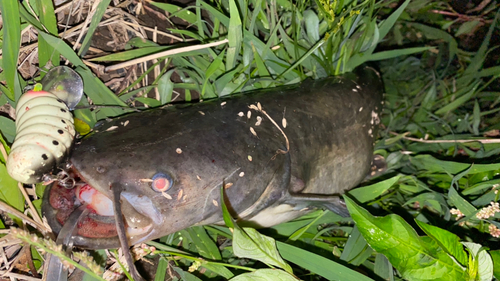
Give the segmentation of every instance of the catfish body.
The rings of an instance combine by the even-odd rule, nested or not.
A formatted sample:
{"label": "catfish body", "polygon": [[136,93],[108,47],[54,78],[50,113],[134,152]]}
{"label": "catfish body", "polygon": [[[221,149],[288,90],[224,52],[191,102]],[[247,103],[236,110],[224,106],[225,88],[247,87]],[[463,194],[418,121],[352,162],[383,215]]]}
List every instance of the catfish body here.
{"label": "catfish body", "polygon": [[[313,81],[306,81],[298,85],[259,91],[207,102],[156,109],[115,119],[97,128],[94,133],[76,145],[70,160],[78,177],[108,198],[112,197],[110,188],[122,189],[123,216],[128,217],[129,239],[132,244],[154,239],[194,225],[202,225],[222,222],[220,187],[224,186],[226,203],[233,217],[252,226],[269,227],[298,217],[317,205],[318,200],[341,213],[343,208],[338,196],[357,185],[368,174],[373,156],[373,144],[379,119],[378,115],[381,108],[383,87],[377,72],[367,66],[349,74]],[[81,229],[75,239],[75,244],[87,248],[106,248],[119,246],[110,218],[96,214],[81,224]],[[66,191],[57,191],[59,187],[55,184],[45,197],[44,211],[55,231],[65,220],[60,215],[64,209],[66,214],[81,203]],[[159,175],[164,176],[168,188],[163,192],[152,189],[153,181]],[[61,204],[61,199],[77,201],[69,205]],[[107,224],[102,231],[98,225]]]}

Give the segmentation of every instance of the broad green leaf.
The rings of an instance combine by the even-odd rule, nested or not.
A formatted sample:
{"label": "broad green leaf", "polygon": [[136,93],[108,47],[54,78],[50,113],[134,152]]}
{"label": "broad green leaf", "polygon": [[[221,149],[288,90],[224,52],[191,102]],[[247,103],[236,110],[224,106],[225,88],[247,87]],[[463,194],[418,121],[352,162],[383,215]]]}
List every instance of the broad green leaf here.
{"label": "broad green leaf", "polygon": [[469,242],[463,242],[461,243],[468,248],[471,252],[471,254],[475,256],[474,262],[478,263],[477,264],[477,274],[474,280],[483,281],[489,281],[493,279],[494,266],[493,261],[490,255],[480,244]]}
{"label": "broad green leaf", "polygon": [[12,143],[14,140],[16,133],[16,131],[15,122],[9,118],[2,116],[0,116],[0,129],[1,133],[5,138],[7,142]]}
{"label": "broad green leaf", "polygon": [[[8,155],[10,152],[10,148],[7,144],[2,134],[0,134],[0,146],[1,144],[6,151]],[[4,164],[6,163],[6,159],[4,159],[3,154],[4,153],[0,153],[0,164]]]}
{"label": "broad green leaf", "polygon": [[284,271],[276,269],[258,269],[258,270],[248,273],[241,274],[229,280],[232,281],[297,281],[298,279],[292,275]]}
{"label": "broad green leaf", "polygon": [[[447,172],[451,174],[456,174],[470,167],[470,164],[450,161],[446,161],[437,159],[430,155],[419,155],[410,158],[412,164],[416,166],[417,169],[421,170],[425,170],[428,172],[436,173],[439,172]],[[500,168],[500,163],[494,163],[490,164],[475,164],[468,173],[473,174],[478,173],[499,170]]]}
{"label": "broad green leaf", "polygon": [[319,31],[319,19],[316,13],[312,10],[307,10],[303,12],[304,22],[306,28],[306,32],[310,43],[313,44],[320,40]]}
{"label": "broad green leaf", "polygon": [[[190,273],[185,271],[178,267],[173,267],[174,271],[180,276],[180,280],[187,281],[201,281],[201,279],[200,279],[194,275]],[[165,279],[158,279],[162,281]],[[156,279],[154,280],[156,281]]]}
{"label": "broad green leaf", "polygon": [[210,237],[202,226],[194,226],[187,229],[181,231],[183,237],[192,241],[197,250],[199,254],[205,258],[213,260],[221,260],[221,256],[218,248],[214,241]]}
{"label": "broad green leaf", "polygon": [[299,266],[323,277],[328,280],[345,281],[372,281],[374,280],[354,270],[334,261],[300,248],[278,241],[277,244],[278,249],[283,258]]}
{"label": "broad green leaf", "polygon": [[363,263],[366,259],[370,257],[373,251],[368,245],[356,226],[355,226],[350,234],[346,244],[342,253],[340,259],[356,266],[358,266]]}
{"label": "broad green leaf", "polygon": [[448,254],[452,255],[462,266],[467,266],[468,262],[468,258],[463,246],[460,242],[460,238],[456,235],[448,231],[435,226],[430,225],[420,221],[416,219],[416,222],[421,229],[430,237],[436,241],[441,248],[445,250]]}
{"label": "broad green leaf", "polygon": [[455,185],[458,185],[458,180],[464,176],[468,174],[473,167],[475,165],[470,165],[470,167],[453,177],[452,181],[451,181],[449,190],[448,194],[448,198],[452,204],[458,208],[465,216],[469,216],[476,212],[477,211],[475,207],[462,197],[459,194],[455,189]]}
{"label": "broad green leaf", "polygon": [[263,235],[253,228],[243,228],[235,227],[233,234],[233,251],[236,256],[244,258],[249,258],[261,261],[261,262],[282,268],[292,274],[292,269],[280,256],[276,248],[276,243],[274,239]]}
{"label": "broad green leaf", "polygon": [[452,281],[467,280],[467,272],[456,263],[431,239],[425,237],[420,238],[412,227],[400,217],[394,214],[388,215],[384,217],[374,217],[369,212],[357,205],[353,200],[346,196],[344,196],[347,207],[353,219],[369,245],[378,252],[385,255],[391,263],[401,274],[405,279],[412,280],[448,280]]}
{"label": "broad green leaf", "polygon": [[370,185],[354,189],[348,192],[361,203],[370,201],[382,195],[398,181],[401,175],[398,175],[383,181]]}
{"label": "broad green leaf", "polygon": [[18,187],[18,182],[10,177],[4,164],[0,163],[0,199],[16,209],[22,212],[24,211],[24,198],[21,192]]}
{"label": "broad green leaf", "polygon": [[209,263],[205,263],[201,265],[201,266],[212,271],[213,272],[227,279],[229,279],[233,277],[234,275],[231,271],[224,266],[220,264]]}
{"label": "broad green leaf", "polygon": [[495,250],[489,252],[493,261],[494,265],[494,267],[493,272],[496,279],[500,279],[500,250]]}
{"label": "broad green leaf", "polygon": [[379,253],[377,253],[375,258],[374,273],[381,277],[384,280],[393,281],[394,279],[394,271],[392,265],[387,258],[383,255]]}

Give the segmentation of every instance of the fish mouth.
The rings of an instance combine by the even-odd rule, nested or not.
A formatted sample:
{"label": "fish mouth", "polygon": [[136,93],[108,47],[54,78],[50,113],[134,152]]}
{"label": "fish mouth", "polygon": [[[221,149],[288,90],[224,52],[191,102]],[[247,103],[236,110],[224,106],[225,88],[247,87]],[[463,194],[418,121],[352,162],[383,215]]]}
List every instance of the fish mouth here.
{"label": "fish mouth", "polygon": [[[47,187],[44,193],[42,211],[54,233],[59,233],[71,214],[80,206],[85,205],[89,211],[78,223],[73,233],[72,241],[74,246],[86,249],[99,249],[116,248],[120,247],[113,205],[113,201],[108,197],[86,182],[74,168],[68,171],[69,176],[75,180],[75,184],[72,188],[68,188],[57,181]],[[126,227],[125,232],[130,244],[135,244],[146,240],[152,234],[154,219],[142,213],[134,207],[139,199],[139,195],[123,192],[120,201],[122,212]]]}

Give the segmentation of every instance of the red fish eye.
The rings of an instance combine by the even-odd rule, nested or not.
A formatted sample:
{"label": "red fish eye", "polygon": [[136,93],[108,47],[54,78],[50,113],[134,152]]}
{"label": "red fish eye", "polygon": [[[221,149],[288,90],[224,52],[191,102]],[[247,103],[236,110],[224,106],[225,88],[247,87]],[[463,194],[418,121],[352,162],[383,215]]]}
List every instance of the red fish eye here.
{"label": "red fish eye", "polygon": [[153,176],[151,186],[153,190],[159,192],[163,192],[168,191],[171,187],[173,182],[171,177],[164,173],[158,173]]}

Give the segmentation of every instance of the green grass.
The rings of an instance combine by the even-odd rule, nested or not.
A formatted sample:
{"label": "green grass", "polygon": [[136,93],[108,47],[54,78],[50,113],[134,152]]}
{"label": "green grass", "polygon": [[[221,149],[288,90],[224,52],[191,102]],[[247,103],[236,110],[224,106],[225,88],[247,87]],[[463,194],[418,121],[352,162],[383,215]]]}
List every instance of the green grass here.
{"label": "green grass", "polygon": [[[96,105],[107,105],[95,110],[79,109],[74,112],[76,118],[91,127],[99,120],[121,114],[132,106],[140,108],[161,106],[170,102],[176,92],[182,92],[187,101],[195,92],[205,99],[261,88],[268,88],[348,72],[365,62],[376,62],[382,73],[386,91],[386,98],[382,120],[383,125],[376,144],[376,152],[386,157],[388,169],[385,174],[348,193],[346,199],[353,218],[344,219],[327,211],[317,211],[295,221],[259,231],[235,227],[236,235],[224,227],[194,227],[165,237],[151,244],[161,258],[158,275],[164,275],[168,260],[174,263],[172,269],[186,280],[251,280],[257,276],[266,280],[294,280],[294,276],[306,280],[487,280],[500,272],[498,239],[489,234],[494,227],[500,228],[500,212],[488,218],[477,218],[479,211],[500,198],[496,193],[500,186],[499,91],[494,86],[500,75],[500,66],[487,55],[499,50],[490,44],[499,27],[498,3],[490,3],[478,11],[462,14],[453,11],[447,2],[422,0],[400,2],[396,1],[297,1],[278,0],[270,4],[263,0],[210,2],[196,1],[195,6],[182,8],[171,4],[151,3],[174,17],[190,24],[189,28],[173,27],[167,31],[183,39],[182,45],[164,46],[151,41],[131,39],[126,50],[89,59],[85,57],[96,30],[110,1],[100,2],[79,47],[75,50],[59,37],[51,1],[28,1],[3,0],[1,7],[4,26],[0,34],[2,42],[0,104],[15,104],[27,83],[18,72],[20,31],[30,25],[39,31],[38,55],[41,69],[49,62],[58,65],[57,55],[61,54],[83,78],[87,97]],[[152,55],[158,62],[150,63],[138,80],[116,95],[93,73],[88,63],[100,64],[110,69],[141,60]],[[25,211],[24,199],[15,182],[5,172],[5,159],[0,155],[0,199],[20,211]],[[479,49],[467,52],[458,46],[464,35],[473,35],[478,27],[485,28]],[[2,143],[7,152],[15,134],[14,121],[0,115]],[[160,67],[154,79],[147,84],[142,84],[155,67]],[[249,252],[241,252],[249,245],[264,245]],[[146,93],[155,88],[159,90],[157,97]],[[201,10],[206,14],[210,20],[202,20]],[[456,217],[457,209],[465,216]],[[80,105],[89,105],[85,99]]]}

